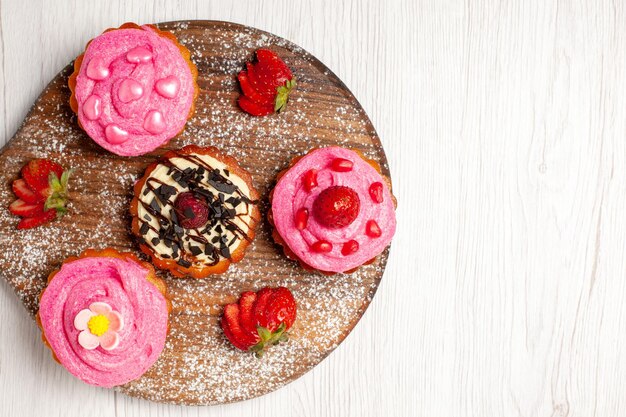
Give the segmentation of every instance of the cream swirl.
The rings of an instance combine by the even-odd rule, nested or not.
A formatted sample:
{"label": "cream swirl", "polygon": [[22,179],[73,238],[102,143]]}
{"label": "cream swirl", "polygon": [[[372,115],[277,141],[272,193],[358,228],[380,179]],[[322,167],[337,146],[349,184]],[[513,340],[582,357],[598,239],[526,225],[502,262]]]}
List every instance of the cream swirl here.
{"label": "cream swirl", "polygon": [[[42,295],[38,314],[45,337],[59,362],[71,373],[89,384],[105,387],[111,387],[124,384],[141,376],[156,361],[164,347],[167,332],[168,306],[165,297],[147,278],[150,271],[134,260],[107,256],[90,256],[66,262],[54,276]],[[112,308],[123,319],[124,325],[118,327],[117,336],[119,340],[114,349],[105,349],[101,346],[88,349],[79,344],[80,330],[75,327],[75,318],[88,307],[105,303]]]}

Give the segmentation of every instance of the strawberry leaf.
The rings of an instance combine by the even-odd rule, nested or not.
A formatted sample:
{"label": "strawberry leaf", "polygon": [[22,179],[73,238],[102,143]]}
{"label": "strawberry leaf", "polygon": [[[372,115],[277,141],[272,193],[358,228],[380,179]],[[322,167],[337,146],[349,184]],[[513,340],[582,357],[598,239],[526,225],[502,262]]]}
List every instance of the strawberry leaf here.
{"label": "strawberry leaf", "polygon": [[274,112],[282,112],[286,107],[289,97],[289,95],[296,85],[296,81],[295,77],[290,80],[286,81],[284,86],[280,86],[276,88],[277,94],[275,99]]}
{"label": "strawberry leaf", "polygon": [[49,175],[48,179],[51,191],[51,193],[46,200],[44,207],[45,210],[56,209],[57,217],[58,219],[67,213],[68,191],[68,184],[70,176],[73,170],[67,170],[62,173],[60,180],[56,173],[52,172]]}
{"label": "strawberry leaf", "polygon": [[48,181],[53,191],[57,191],[61,190],[62,186],[60,181],[56,174],[57,173],[51,172],[49,174]]}
{"label": "strawberry leaf", "polygon": [[272,333],[266,328],[261,326],[257,326],[257,330],[262,342],[265,342],[271,339],[272,337]]}

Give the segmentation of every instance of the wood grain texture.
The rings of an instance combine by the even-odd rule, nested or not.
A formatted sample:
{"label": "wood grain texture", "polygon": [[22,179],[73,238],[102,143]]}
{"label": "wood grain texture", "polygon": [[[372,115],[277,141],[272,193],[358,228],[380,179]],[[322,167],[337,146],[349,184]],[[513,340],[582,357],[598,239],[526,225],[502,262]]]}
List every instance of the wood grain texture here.
{"label": "wood grain texture", "polygon": [[[335,75],[316,59],[296,45],[268,33],[233,23],[195,20],[157,24],[159,28],[170,32],[192,52],[192,59],[198,70],[198,84],[201,93],[184,131],[166,145],[141,157],[119,157],[103,150],[82,132],[69,105],[68,75],[74,70],[70,63],[44,90],[16,134],[0,152],[0,198],[7,206],[13,199],[11,184],[27,161],[35,157],[47,157],[75,170],[72,176],[72,201],[68,215],[46,227],[16,231],[16,217],[5,211],[0,214],[0,270],[31,314],[37,312],[39,295],[45,286],[48,275],[66,259],[90,248],[139,252],[136,240],[130,232],[129,209],[134,181],[167,150],[179,149],[186,145],[213,146],[237,158],[240,165],[252,174],[261,202],[267,206],[268,194],[279,171],[287,167],[291,159],[315,148],[337,144],[358,150],[381,165],[384,174],[389,176],[386,159],[376,132],[358,102]],[[351,274],[323,275],[306,271],[295,262],[288,260],[272,240],[269,225],[261,223],[243,261],[233,265],[224,273],[203,279],[177,278],[163,270],[160,274],[166,281],[173,308],[169,318],[169,332],[165,348],[158,360],[142,377],[119,388],[122,393],[153,401],[191,405],[212,405],[246,400],[272,391],[298,378],[326,357],[351,331],[369,304],[384,272],[388,251],[372,263]],[[274,347],[260,360],[233,348],[223,335],[218,322],[224,305],[234,302],[243,291],[257,291],[266,286],[287,286],[298,301],[298,320],[290,330],[290,342]],[[239,93],[236,75],[259,47],[270,47],[288,64],[298,81],[297,92],[291,94],[289,109],[277,116],[261,118],[251,117],[240,110],[236,103]]]}
{"label": "wood grain texture", "polygon": [[283,389],[251,401],[226,406],[191,408],[153,404],[85,386],[51,363],[32,323],[7,284],[0,283],[0,410],[7,415],[230,416],[271,414],[279,403],[287,416],[569,416],[619,416],[625,414],[626,350],[625,266],[626,154],[624,139],[626,131],[626,4],[615,0],[506,1],[490,0],[322,0],[154,1],[62,2],[1,0],[0,9],[2,36],[0,121],[5,140],[11,137],[46,83],[80,51],[85,42],[105,27],[131,20],[143,22],[209,18],[239,22],[275,33],[304,47],[335,72],[362,103],[382,139],[394,177],[400,226],[384,277],[370,308],[345,342],[311,372]]}

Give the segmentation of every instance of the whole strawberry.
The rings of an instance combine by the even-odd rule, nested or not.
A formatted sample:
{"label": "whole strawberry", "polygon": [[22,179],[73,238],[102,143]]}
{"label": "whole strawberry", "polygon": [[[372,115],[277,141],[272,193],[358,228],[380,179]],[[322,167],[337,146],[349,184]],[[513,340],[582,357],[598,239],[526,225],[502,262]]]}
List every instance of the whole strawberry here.
{"label": "whole strawberry", "polygon": [[285,287],[270,288],[266,287],[256,293],[249,291],[242,293],[238,302],[226,305],[221,321],[221,326],[226,336],[233,345],[241,350],[253,352],[259,357],[263,355],[267,347],[288,340],[287,332],[296,320],[297,309],[295,300],[291,292]]}
{"label": "whole strawberry", "polygon": [[263,116],[285,110],[289,95],[296,85],[296,80],[289,68],[274,52],[268,49],[263,48],[256,51],[257,62],[247,63],[246,68],[237,75],[243,95],[238,100],[239,106],[248,113],[255,116]]}
{"label": "whole strawberry", "polygon": [[313,204],[313,214],[319,223],[329,228],[339,228],[347,226],[353,222],[358,216],[360,208],[360,200],[358,194],[351,188],[344,186],[332,186],[322,191],[316,198]]}
{"label": "whole strawberry", "polygon": [[17,229],[26,229],[39,226],[61,217],[67,212],[68,192],[68,182],[72,171],[63,169],[61,165],[47,159],[33,159],[21,169],[22,178],[14,181],[12,185],[12,190],[18,198],[9,207],[10,212],[23,218],[17,225]]}

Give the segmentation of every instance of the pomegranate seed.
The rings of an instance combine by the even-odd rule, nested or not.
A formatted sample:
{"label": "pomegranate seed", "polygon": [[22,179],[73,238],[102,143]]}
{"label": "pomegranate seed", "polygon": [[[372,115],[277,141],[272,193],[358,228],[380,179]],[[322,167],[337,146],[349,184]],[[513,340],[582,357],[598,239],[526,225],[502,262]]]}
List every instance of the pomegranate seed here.
{"label": "pomegranate seed", "polygon": [[341,158],[336,158],[332,161],[331,166],[331,167],[334,171],[343,172],[348,172],[352,170],[353,166],[353,162],[347,159]]}
{"label": "pomegranate seed", "polygon": [[377,238],[375,237],[379,237],[383,234],[379,226],[375,220],[369,220],[366,225],[366,234],[370,237]]}
{"label": "pomegranate seed", "polygon": [[342,255],[347,256],[352,254],[358,251],[359,247],[359,243],[355,240],[351,240],[344,243],[341,251]]}
{"label": "pomegranate seed", "polygon": [[332,245],[329,241],[321,240],[316,242],[311,245],[311,249],[316,252],[325,253],[331,252],[332,250]]}
{"label": "pomegranate seed", "polygon": [[311,169],[304,174],[303,179],[303,185],[305,189],[309,192],[318,185],[317,180],[317,172],[319,172],[315,169]]}
{"label": "pomegranate seed", "polygon": [[294,218],[295,225],[298,230],[303,230],[307,227],[309,215],[308,209],[304,208],[300,208],[296,213],[295,216],[295,220]]}
{"label": "pomegranate seed", "polygon": [[370,185],[369,192],[370,196],[375,203],[382,203],[383,201],[383,186],[381,182],[376,182]]}

